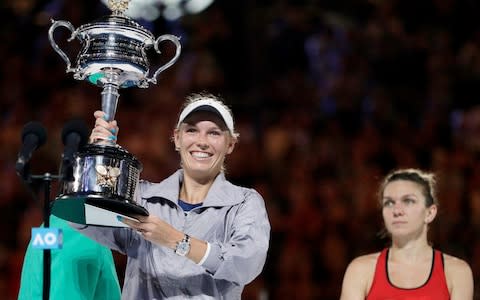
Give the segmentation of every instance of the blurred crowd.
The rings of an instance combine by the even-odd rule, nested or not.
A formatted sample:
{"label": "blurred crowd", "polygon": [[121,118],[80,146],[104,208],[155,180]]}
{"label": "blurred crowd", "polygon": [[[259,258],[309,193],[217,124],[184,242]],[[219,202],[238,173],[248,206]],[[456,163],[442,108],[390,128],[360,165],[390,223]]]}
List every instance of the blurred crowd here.
{"label": "blurred crowd", "polygon": [[[232,182],[257,189],[264,197],[272,226],[271,248],[264,271],[244,292],[244,299],[338,299],[344,270],[352,257],[381,249],[388,243],[378,235],[382,228],[381,214],[376,201],[377,185],[384,174],[396,167],[417,167],[437,172],[440,212],[430,232],[433,246],[464,259],[471,264],[476,282],[480,282],[480,47],[480,2],[472,0],[436,0],[414,1],[387,0],[299,1],[251,1],[216,1],[204,12],[172,21],[160,18],[152,22],[137,20],[155,35],[170,33],[181,37],[182,53],[176,64],[159,76],[157,84],[145,89],[122,89],[116,116],[121,128],[118,143],[143,162],[142,178],[159,182],[179,166],[179,160],[170,139],[179,107],[185,96],[191,92],[207,91],[224,97],[235,115],[241,143],[227,160],[227,175]],[[81,118],[93,127],[93,112],[101,107],[100,88],[65,73],[65,63],[53,50],[48,40],[49,19],[70,21],[76,28],[109,12],[99,1],[23,0],[5,0],[0,3],[0,59],[0,223],[3,229],[0,241],[0,294],[15,300],[24,251],[30,238],[30,229],[42,223],[42,202],[54,199],[58,183],[53,182],[51,199],[43,197],[44,183],[40,181],[26,185],[15,175],[15,160],[21,145],[20,135],[25,122],[40,121],[48,130],[48,142],[36,152],[31,162],[31,174],[58,173],[63,146],[60,135],[63,125],[72,118]],[[74,60],[80,46],[67,40],[69,32],[59,30],[57,41]],[[173,52],[166,44],[161,56],[149,52],[153,69]],[[118,255],[117,266],[121,278],[124,259]],[[480,299],[480,292],[477,286],[475,299]]]}

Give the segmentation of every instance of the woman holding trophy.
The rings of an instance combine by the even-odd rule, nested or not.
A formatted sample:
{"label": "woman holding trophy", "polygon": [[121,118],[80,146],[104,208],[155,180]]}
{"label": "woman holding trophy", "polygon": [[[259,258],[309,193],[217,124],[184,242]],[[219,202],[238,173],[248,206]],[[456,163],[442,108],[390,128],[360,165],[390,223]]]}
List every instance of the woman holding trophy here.
{"label": "woman holding trophy", "polygon": [[[255,190],[234,185],[224,177],[224,160],[234,149],[239,135],[235,132],[233,117],[229,108],[218,98],[209,94],[194,94],[188,97],[173,133],[173,143],[180,156],[181,168],[160,183],[140,182],[135,195],[136,202],[148,210],[150,216],[135,216],[138,221],[119,216],[119,220],[129,227],[109,227],[73,225],[82,233],[107,246],[128,256],[122,295],[122,299],[182,299],[186,297],[194,299],[240,299],[244,286],[257,277],[263,269],[269,244],[270,226],[263,198]],[[97,110],[95,126],[90,137],[91,142],[115,140],[119,130],[116,121],[105,121],[103,112]]]}

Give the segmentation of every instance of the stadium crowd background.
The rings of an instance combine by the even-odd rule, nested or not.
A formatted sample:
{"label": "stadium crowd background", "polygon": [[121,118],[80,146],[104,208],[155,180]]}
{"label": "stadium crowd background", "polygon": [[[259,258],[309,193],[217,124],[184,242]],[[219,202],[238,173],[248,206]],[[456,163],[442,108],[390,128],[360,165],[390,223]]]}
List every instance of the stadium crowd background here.
{"label": "stadium crowd background", "polygon": [[[432,229],[431,238],[434,246],[466,260],[471,264],[476,282],[480,282],[480,47],[480,2],[472,0],[436,0],[414,1],[387,0],[299,1],[225,1],[215,2],[201,14],[185,16],[173,22],[161,18],[149,23],[138,20],[155,35],[171,33],[181,37],[183,52],[175,65],[160,75],[158,84],[146,89],[122,89],[116,118],[122,128],[118,143],[141,160],[144,167],[142,178],[159,181],[178,167],[178,158],[169,140],[179,105],[189,92],[207,91],[223,96],[234,111],[241,142],[227,164],[228,176],[233,182],[255,188],[264,196],[272,225],[272,237],[268,260],[263,273],[244,292],[244,299],[338,299],[344,270],[354,256],[381,249],[387,243],[378,236],[382,225],[376,201],[376,188],[381,177],[395,167],[418,167],[438,172],[440,213]],[[47,34],[51,18],[70,21],[76,28],[108,13],[100,1],[22,0],[5,0],[0,3],[0,115],[0,293],[3,299],[16,299],[23,256],[31,229],[42,222],[42,186],[37,184],[32,194],[15,174],[14,164],[21,145],[20,134],[25,123],[34,120],[41,122],[48,130],[48,142],[35,153],[31,163],[32,173],[57,173],[63,148],[60,133],[66,121],[80,117],[93,127],[93,112],[100,107],[100,88],[73,79],[71,74],[65,74],[65,64],[48,43]],[[78,44],[58,42],[70,54],[78,53]],[[124,258],[115,256],[121,279]],[[67,32],[57,34],[59,41],[68,37]],[[162,61],[158,57],[151,60],[153,67]],[[167,47],[163,52],[165,57],[172,53]],[[480,292],[477,285],[475,299],[480,299]]]}

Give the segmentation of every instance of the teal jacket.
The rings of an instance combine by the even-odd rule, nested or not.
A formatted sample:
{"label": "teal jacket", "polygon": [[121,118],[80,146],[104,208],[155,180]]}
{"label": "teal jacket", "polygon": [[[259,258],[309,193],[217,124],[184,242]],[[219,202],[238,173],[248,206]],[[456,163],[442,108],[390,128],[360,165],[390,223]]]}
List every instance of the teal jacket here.
{"label": "teal jacket", "polygon": [[[51,277],[50,300],[111,300],[120,299],[120,287],[111,250],[80,234],[69,226],[66,221],[52,215],[50,219],[50,227],[63,229],[63,248],[51,250]],[[18,300],[41,300],[43,296],[43,250],[32,248],[30,243],[25,254],[21,278]]]}

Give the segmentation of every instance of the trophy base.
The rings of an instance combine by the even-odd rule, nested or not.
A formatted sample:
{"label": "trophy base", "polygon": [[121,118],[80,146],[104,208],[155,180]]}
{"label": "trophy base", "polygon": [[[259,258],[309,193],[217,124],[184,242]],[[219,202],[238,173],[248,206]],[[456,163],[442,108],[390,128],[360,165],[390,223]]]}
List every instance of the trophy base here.
{"label": "trophy base", "polygon": [[129,227],[116,219],[119,215],[126,218],[136,220],[136,216],[148,216],[149,214],[145,208],[137,204],[126,201],[120,201],[117,199],[111,199],[96,195],[73,195],[60,197],[51,203],[51,214],[68,221],[79,224],[103,226],[116,227]]}

